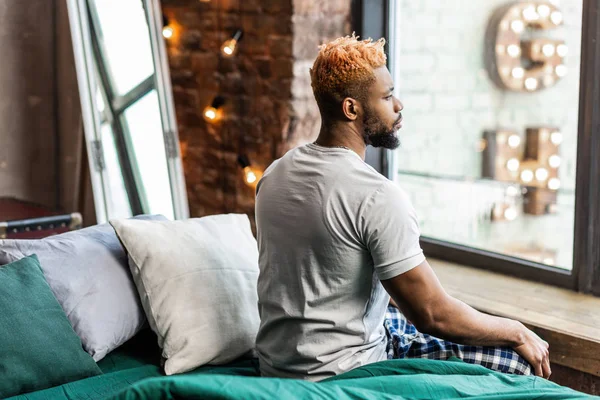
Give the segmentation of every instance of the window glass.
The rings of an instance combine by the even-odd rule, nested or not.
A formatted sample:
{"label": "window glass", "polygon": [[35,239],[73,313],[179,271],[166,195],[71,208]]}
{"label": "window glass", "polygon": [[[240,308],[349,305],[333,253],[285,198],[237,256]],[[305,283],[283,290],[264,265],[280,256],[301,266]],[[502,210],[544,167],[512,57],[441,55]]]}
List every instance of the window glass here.
{"label": "window glass", "polygon": [[582,0],[527,2],[449,0],[444,2],[395,0],[391,15],[393,57],[391,64],[398,96],[404,105],[404,126],[399,132],[402,146],[394,151],[395,179],[412,197],[424,236],[513,256],[564,269],[572,269],[573,254],[574,205],[578,119],[580,54],[582,22]]}

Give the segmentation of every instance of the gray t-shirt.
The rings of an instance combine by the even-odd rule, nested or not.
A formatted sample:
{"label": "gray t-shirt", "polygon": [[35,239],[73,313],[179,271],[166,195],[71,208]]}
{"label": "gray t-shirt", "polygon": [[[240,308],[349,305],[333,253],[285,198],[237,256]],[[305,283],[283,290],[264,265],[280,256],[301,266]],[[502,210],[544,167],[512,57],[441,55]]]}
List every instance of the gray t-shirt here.
{"label": "gray t-shirt", "polygon": [[316,381],[345,372],[357,367],[386,359],[386,333],[383,325],[389,297],[379,281],[392,278],[421,264],[425,259],[419,243],[420,232],[415,212],[407,196],[401,188],[378,173],[352,151],[342,148],[331,148],[309,144],[290,151],[267,169],[257,188],[256,212],[260,273],[258,283],[259,309],[261,320],[256,346],[262,375],[267,376],[308,379]]}

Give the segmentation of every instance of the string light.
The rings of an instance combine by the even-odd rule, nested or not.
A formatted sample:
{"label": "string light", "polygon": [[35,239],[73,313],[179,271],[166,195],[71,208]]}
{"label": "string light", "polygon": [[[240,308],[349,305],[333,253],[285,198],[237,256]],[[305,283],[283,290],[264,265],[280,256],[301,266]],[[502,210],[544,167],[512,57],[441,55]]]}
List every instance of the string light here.
{"label": "string light", "polygon": [[170,25],[169,21],[167,17],[163,15],[163,25],[162,34],[164,38],[169,39],[173,36],[174,32],[173,28]]}
{"label": "string light", "polygon": [[561,65],[557,65],[555,69],[556,75],[562,78],[562,77],[566,76],[567,72],[567,67],[563,64],[559,64]]}
{"label": "string light", "polygon": [[240,41],[243,35],[243,31],[239,28],[233,35],[230,39],[226,40],[221,47],[221,51],[225,57],[232,57],[236,50],[238,42]]}
{"label": "string light", "polygon": [[220,120],[222,116],[222,107],[225,103],[225,98],[221,96],[216,96],[213,100],[211,104],[204,109],[203,114],[204,119],[208,122],[214,123]]}
{"label": "string light", "polygon": [[244,178],[244,182],[246,185],[255,189],[259,181],[262,177],[263,173],[260,169],[252,166],[251,165],[247,156],[245,155],[238,155],[238,163],[243,170]]}

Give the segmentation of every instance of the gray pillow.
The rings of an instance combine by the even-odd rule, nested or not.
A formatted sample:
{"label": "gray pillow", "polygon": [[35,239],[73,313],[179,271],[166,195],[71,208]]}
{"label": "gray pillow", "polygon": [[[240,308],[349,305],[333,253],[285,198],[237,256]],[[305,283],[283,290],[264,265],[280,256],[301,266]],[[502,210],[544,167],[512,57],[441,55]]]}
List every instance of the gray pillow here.
{"label": "gray pillow", "polygon": [[253,349],[260,321],[258,312],[257,281],[259,273],[257,243],[252,234],[249,218],[243,214],[224,214],[178,221],[162,221],[156,222],[125,220],[111,220],[112,225],[126,248],[129,256],[129,264],[150,326],[157,335],[164,359],[164,371],[168,375],[186,372],[206,364],[216,365],[227,363],[247,353]]}
{"label": "gray pillow", "polygon": [[[45,277],[52,291],[65,312],[74,330],[81,339],[84,349],[97,361],[132,337],[144,326],[146,319],[129,269],[127,256],[112,227],[107,223],[38,240],[0,240],[0,265],[7,264],[33,254],[37,255]],[[167,220],[163,215],[155,216],[138,216],[133,219],[154,220]]]}

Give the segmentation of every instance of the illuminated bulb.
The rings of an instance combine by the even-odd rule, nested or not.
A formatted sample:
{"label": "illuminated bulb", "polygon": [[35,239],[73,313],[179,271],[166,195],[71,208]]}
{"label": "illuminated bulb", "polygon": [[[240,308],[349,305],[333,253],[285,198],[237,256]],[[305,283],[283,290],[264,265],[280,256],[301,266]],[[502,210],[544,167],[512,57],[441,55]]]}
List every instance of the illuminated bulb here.
{"label": "illuminated bulb", "polygon": [[559,44],[556,48],[556,50],[557,54],[561,57],[565,57],[567,55],[568,51],[568,47],[564,44]]}
{"label": "illuminated bulb", "polygon": [[554,72],[554,68],[549,62],[544,68],[545,73],[550,74]]}
{"label": "illuminated bulb", "polygon": [[212,103],[203,110],[203,116],[206,121],[210,123],[213,123],[219,120],[222,116],[222,107],[225,102],[225,98],[221,96],[217,96],[213,99]]}
{"label": "illuminated bulb", "polygon": [[257,178],[256,174],[249,168],[251,167],[246,167],[244,172],[245,174],[245,180],[247,184],[252,184],[256,182]]}
{"label": "illuminated bulb", "polygon": [[509,76],[511,72],[511,69],[507,67],[503,67],[500,69],[500,73],[505,76]]}
{"label": "illuminated bulb", "polygon": [[556,169],[557,168],[560,166],[561,162],[561,159],[557,154],[550,156],[548,162],[551,167]]}
{"label": "illuminated bulb", "polygon": [[534,6],[527,6],[523,11],[523,16],[526,21],[535,21],[539,19],[539,16]]}
{"label": "illuminated bulb", "polygon": [[549,174],[547,169],[543,168],[538,168],[535,173],[536,179],[541,182],[546,181],[548,178]]}
{"label": "illuminated bulb", "polygon": [[242,30],[237,30],[233,36],[229,39],[225,41],[221,47],[221,50],[223,54],[227,57],[231,56],[235,53],[237,45],[243,34]]}
{"label": "illuminated bulb", "polygon": [[567,72],[567,67],[563,64],[561,64],[556,66],[555,71],[557,75],[558,76],[562,78],[562,77],[566,76]]}
{"label": "illuminated bulb", "polygon": [[550,8],[548,5],[542,4],[537,7],[537,12],[541,17],[546,18],[550,15]]}
{"label": "illuminated bulb", "polygon": [[543,46],[542,49],[543,54],[547,57],[550,57],[554,55],[555,51],[555,46],[552,44],[548,43]]}
{"label": "illuminated bulb", "polygon": [[532,91],[536,90],[538,86],[538,82],[536,78],[531,77],[526,79],[525,84],[526,89]]}
{"label": "illuminated bulb", "polygon": [[206,107],[204,111],[204,118],[211,122],[217,119],[217,110],[213,107],[209,106],[207,107]]}
{"label": "illuminated bulb", "polygon": [[518,196],[519,192],[517,188],[518,187],[513,186],[508,186],[506,190],[506,195],[512,197]]}
{"label": "illuminated bulb", "polygon": [[553,265],[555,264],[555,260],[552,258],[548,257],[543,259],[543,263],[549,265]]}
{"label": "illuminated bulb", "polygon": [[506,220],[511,221],[515,220],[517,216],[517,212],[515,208],[513,207],[508,207],[504,212],[504,218],[505,216]]}
{"label": "illuminated bulb", "polygon": [[519,160],[515,158],[512,158],[508,160],[506,165],[508,170],[512,172],[514,172],[518,171],[520,164]]}
{"label": "illuminated bulb", "polygon": [[223,53],[227,56],[232,56],[236,48],[237,43],[238,42],[232,39],[228,39],[223,45],[221,49]]}
{"label": "illuminated bulb", "polygon": [[514,44],[510,44],[507,49],[507,53],[512,57],[516,57],[520,55],[520,47]]}
{"label": "illuminated bulb", "polygon": [[504,145],[502,144],[506,143],[506,135],[503,133],[498,133],[496,139],[498,144]]}
{"label": "illuminated bulb", "polygon": [[561,144],[563,139],[563,135],[560,132],[556,131],[551,134],[550,139],[553,144],[557,145],[557,146]]}
{"label": "illuminated bulb", "polygon": [[548,188],[552,190],[558,190],[560,187],[560,180],[557,178],[551,178],[548,182]]}
{"label": "illuminated bulb", "polygon": [[173,36],[173,28],[169,26],[165,26],[162,31],[162,34],[164,38],[169,39]]}
{"label": "illuminated bulb", "polygon": [[511,28],[513,31],[514,32],[518,34],[523,32],[525,26],[523,21],[521,20],[513,20],[511,24]]}
{"label": "illuminated bulb", "polygon": [[531,170],[527,169],[526,169],[521,172],[521,180],[524,182],[528,183],[532,181],[533,180],[534,174]]}
{"label": "illuminated bulb", "polygon": [[519,79],[523,78],[524,74],[524,69],[521,67],[517,67],[512,69],[512,74],[513,78],[518,79]]}
{"label": "illuminated bulb", "polygon": [[552,22],[556,25],[558,25],[562,23],[563,19],[562,13],[559,11],[554,11],[553,13],[552,11],[550,18]]}
{"label": "illuminated bulb", "polygon": [[521,138],[517,135],[511,135],[508,140],[508,145],[512,148],[516,148],[520,145],[521,141]]}
{"label": "illuminated bulb", "polygon": [[248,166],[243,169],[244,175],[244,180],[245,184],[253,188],[255,188],[261,178],[263,173],[259,170],[250,166]]}

